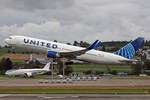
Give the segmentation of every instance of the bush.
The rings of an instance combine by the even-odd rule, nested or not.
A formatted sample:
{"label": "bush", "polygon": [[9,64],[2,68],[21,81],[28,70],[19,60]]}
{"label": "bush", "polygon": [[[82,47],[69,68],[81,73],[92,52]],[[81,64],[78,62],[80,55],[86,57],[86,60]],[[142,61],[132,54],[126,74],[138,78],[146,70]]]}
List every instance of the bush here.
{"label": "bush", "polygon": [[118,71],[114,70],[108,73],[111,73],[109,74],[117,75],[118,73]]}
{"label": "bush", "polygon": [[73,72],[73,70],[71,66],[67,66],[65,69],[65,75],[68,75]]}
{"label": "bush", "polygon": [[85,71],[84,74],[87,75],[94,73],[90,70],[87,71]]}
{"label": "bush", "polygon": [[147,70],[150,70],[150,61],[148,60],[147,59],[144,63],[143,68]]}
{"label": "bush", "polygon": [[133,74],[138,75],[142,73],[142,66],[141,62],[136,63],[138,64],[133,64],[132,66],[132,70]]}
{"label": "bush", "polygon": [[103,75],[105,73],[102,71],[97,71],[96,70],[95,75]]}
{"label": "bush", "polygon": [[8,58],[7,59],[3,58],[2,59],[0,63],[0,68],[1,74],[5,74],[6,71],[10,69],[12,69],[12,65],[13,65],[11,60]]}

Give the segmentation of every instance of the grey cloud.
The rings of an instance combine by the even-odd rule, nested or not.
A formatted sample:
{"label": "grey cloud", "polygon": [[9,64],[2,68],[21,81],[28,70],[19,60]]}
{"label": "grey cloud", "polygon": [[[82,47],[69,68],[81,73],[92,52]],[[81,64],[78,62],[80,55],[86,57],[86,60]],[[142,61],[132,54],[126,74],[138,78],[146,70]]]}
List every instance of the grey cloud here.
{"label": "grey cloud", "polygon": [[[150,31],[150,16],[150,9],[149,0],[0,0],[0,13],[1,11],[0,18],[0,40],[10,35],[23,35],[46,39],[52,40],[56,39],[62,41],[71,42],[75,40],[83,40],[91,42],[97,39],[104,41],[109,40],[130,40],[135,38],[138,36],[143,36],[147,38],[145,39],[150,39],[149,35]],[[55,27],[54,29],[53,24]]]}
{"label": "grey cloud", "polygon": [[71,6],[73,4],[73,0],[1,0],[0,3],[1,6],[3,7],[7,7],[12,9],[23,10],[31,11],[39,9],[43,10],[46,9],[50,9],[65,8]]}

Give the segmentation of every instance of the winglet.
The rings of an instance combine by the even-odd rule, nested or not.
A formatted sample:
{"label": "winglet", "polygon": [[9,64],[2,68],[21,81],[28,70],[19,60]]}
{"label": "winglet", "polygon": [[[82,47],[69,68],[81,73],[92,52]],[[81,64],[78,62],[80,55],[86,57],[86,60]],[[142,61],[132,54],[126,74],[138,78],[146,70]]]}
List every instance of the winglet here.
{"label": "winglet", "polygon": [[101,44],[102,43],[98,40],[96,40],[93,44],[88,47],[89,50],[94,49],[96,50]]}

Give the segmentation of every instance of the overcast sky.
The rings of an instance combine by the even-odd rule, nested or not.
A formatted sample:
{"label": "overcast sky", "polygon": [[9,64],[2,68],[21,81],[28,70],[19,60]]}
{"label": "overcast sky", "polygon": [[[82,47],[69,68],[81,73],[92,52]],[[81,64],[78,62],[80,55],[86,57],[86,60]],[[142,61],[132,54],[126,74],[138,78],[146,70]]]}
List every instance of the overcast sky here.
{"label": "overcast sky", "polygon": [[4,39],[11,35],[22,35],[49,40],[57,40],[63,42],[72,42],[75,40],[80,40],[85,41],[92,42],[98,39],[102,41],[121,40],[129,40],[134,39],[139,36],[145,37],[148,41],[150,38],[150,0],[0,0],[0,40],[2,45]]}

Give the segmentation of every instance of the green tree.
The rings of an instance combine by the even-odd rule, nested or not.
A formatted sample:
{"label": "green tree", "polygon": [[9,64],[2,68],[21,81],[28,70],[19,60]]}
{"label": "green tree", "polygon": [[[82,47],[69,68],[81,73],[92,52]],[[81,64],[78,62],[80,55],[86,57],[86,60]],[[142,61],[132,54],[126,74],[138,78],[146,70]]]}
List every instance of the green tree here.
{"label": "green tree", "polygon": [[96,70],[95,75],[103,75],[105,73],[102,71],[97,71]]}
{"label": "green tree", "polygon": [[0,63],[0,74],[4,74],[5,72],[4,68],[5,64],[5,58],[2,58],[2,59]]}
{"label": "green tree", "polygon": [[7,59],[3,58],[2,59],[0,63],[0,70],[1,74],[5,74],[6,71],[10,69],[12,69],[12,65],[13,65],[11,60],[8,58]]}
{"label": "green tree", "polygon": [[65,75],[68,75],[73,72],[73,71],[72,67],[67,65],[65,69]]}
{"label": "green tree", "polygon": [[37,59],[35,62],[36,65],[41,65],[41,64]]}
{"label": "green tree", "polygon": [[76,41],[74,41],[73,45],[75,46],[79,46],[80,44]]}
{"label": "green tree", "polygon": [[148,60],[144,61],[143,69],[144,68],[146,70],[150,70],[150,61]]}
{"label": "green tree", "polygon": [[102,46],[102,51],[106,51],[105,45]]}
{"label": "green tree", "polygon": [[5,64],[5,70],[13,69],[12,68],[12,62],[8,57],[5,61],[6,66]]}
{"label": "green tree", "polygon": [[110,73],[110,74],[117,75],[118,74],[117,70],[112,70]]}
{"label": "green tree", "polygon": [[93,73],[93,71],[91,70],[86,71],[84,73],[85,75],[89,75]]}
{"label": "green tree", "polygon": [[90,46],[90,44],[86,42],[80,41],[80,46],[82,47],[86,47],[86,48]]}
{"label": "green tree", "polygon": [[8,49],[8,53],[11,53],[11,51],[12,50]]}
{"label": "green tree", "polygon": [[57,43],[57,40],[55,40],[53,41]]}
{"label": "green tree", "polygon": [[132,68],[132,70],[133,74],[138,75],[142,73],[142,63],[140,62],[136,63],[138,64],[133,64],[131,68]]}
{"label": "green tree", "polygon": [[57,71],[58,73],[56,74],[61,74],[62,76],[63,72],[63,63],[60,61],[56,62],[58,63],[57,66]]}

